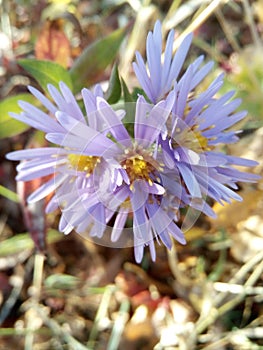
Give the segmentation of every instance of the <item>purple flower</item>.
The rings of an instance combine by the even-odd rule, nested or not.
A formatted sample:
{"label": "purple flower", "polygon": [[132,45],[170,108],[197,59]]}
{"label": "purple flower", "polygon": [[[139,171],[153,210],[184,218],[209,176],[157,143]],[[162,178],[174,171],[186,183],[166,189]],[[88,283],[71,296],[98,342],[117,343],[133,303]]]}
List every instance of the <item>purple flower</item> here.
{"label": "purple flower", "polygon": [[171,30],[168,35],[164,56],[164,60],[163,63],[161,58],[162,52],[162,38],[161,25],[160,21],[156,21],[153,32],[149,32],[147,37],[146,46],[147,68],[140,53],[136,51],[136,57],[137,63],[133,62],[133,67],[136,75],[144,91],[150,100],[155,103],[164,97],[172,88],[182,68],[192,40],[192,34],[187,35],[181,44],[173,58],[173,52],[174,30]]}
{"label": "purple flower", "polygon": [[[204,199],[208,196],[221,203],[228,202],[232,199],[241,200],[240,196],[233,190],[237,189],[236,182],[241,181],[253,182],[258,180],[258,176],[237,170],[235,166],[240,165],[248,167],[254,166],[258,163],[253,161],[230,156],[222,153],[221,149],[223,145],[238,141],[237,132],[228,129],[243,119],[246,115],[246,111],[234,112],[241,103],[241,99],[233,99],[234,91],[229,92],[219,98],[215,97],[223,83],[223,75],[218,76],[203,93],[197,93],[196,89],[212,69],[214,62],[209,62],[202,66],[203,56],[198,57],[187,69],[179,80],[178,77],[191,43],[192,36],[188,34],[173,57],[172,52],[174,30],[170,31],[167,40],[163,64],[161,59],[162,53],[162,40],[161,23],[157,21],[152,32],[148,33],[146,49],[147,68],[140,54],[136,53],[137,63],[133,64],[135,73],[149,99],[155,103],[172,90],[176,93],[171,115],[166,122],[166,128],[160,137],[159,144],[162,150],[162,160],[166,167],[170,169],[169,176],[170,183],[178,180],[178,175],[174,178],[175,174],[180,173],[179,177],[188,195],[188,205],[204,212],[208,215],[215,215]],[[167,187],[167,195],[172,191]]]}
{"label": "purple flower", "polygon": [[[114,172],[107,166],[108,173],[100,174],[94,171],[92,191],[88,191],[85,187],[78,187],[78,192],[74,191],[60,196],[60,201],[72,204],[65,206],[60,227],[62,231],[71,230],[73,226],[76,231],[84,235],[90,226],[89,236],[101,238],[107,229],[106,225],[114,216],[114,222],[111,229],[111,241],[116,242],[120,239],[125,240],[125,234],[127,242],[130,238],[130,230],[125,226],[129,217],[133,218],[132,229],[134,238],[135,258],[138,263],[142,260],[144,246],[149,245],[152,259],[155,260],[154,240],[160,240],[170,249],[171,243],[170,234],[182,243],[186,243],[183,234],[176,224],[177,217],[174,212],[180,208],[182,190],[181,186],[175,183],[173,189],[177,188],[177,193],[172,197],[177,199],[178,207],[173,207],[174,215],[169,215],[166,210],[167,199],[163,199],[166,192],[164,184],[166,180],[165,169],[157,160],[160,152],[159,145],[159,137],[171,112],[174,101],[174,92],[171,92],[165,100],[161,101],[155,105],[149,105],[141,95],[137,100],[133,132],[134,136],[130,136],[124,124],[119,116],[120,112],[113,110],[103,98],[98,97],[96,110],[99,115],[99,119],[103,121],[105,128],[102,132],[109,136],[107,147],[101,155],[109,164],[114,164],[116,171],[114,181],[111,182],[112,186],[104,184],[105,179],[111,177]],[[85,137],[75,126],[65,122],[65,117],[62,124],[67,128],[68,133],[66,137],[60,132],[47,134],[47,139],[64,147],[71,147],[71,140],[75,137]],[[98,146],[97,141],[94,137],[93,141],[88,144],[83,151],[86,154],[93,154]]]}
{"label": "purple flower", "polygon": [[[46,139],[59,147],[48,147],[12,152],[7,155],[7,159],[23,161],[17,166],[17,181],[26,181],[52,174],[50,179],[28,197],[28,202],[35,202],[54,192],[53,196],[47,206],[46,211],[51,212],[59,207],[62,213],[58,229],[67,234],[73,229],[82,234],[88,231],[90,237],[101,238],[110,229],[112,242],[130,240],[130,229],[126,227],[128,219],[132,218],[132,234],[134,238],[135,256],[137,262],[141,261],[145,244],[150,246],[151,257],[155,260],[154,240],[161,241],[170,249],[172,244],[170,234],[182,243],[186,243],[183,234],[176,224],[176,213],[185,201],[181,197],[182,193],[186,194],[178,183],[172,186],[176,192],[173,196],[173,211],[166,213],[168,197],[164,199],[166,191],[164,184],[169,182],[166,178],[164,165],[159,163],[160,156],[159,141],[160,134],[164,131],[174,103],[175,95],[172,91],[166,98],[155,105],[149,105],[141,95],[137,100],[135,118],[133,125],[133,137],[131,137],[122,121],[124,114],[122,110],[114,111],[103,98],[101,91],[92,92],[86,89],[81,92],[86,111],[86,116],[81,112],[74,97],[65,84],[60,83],[61,94],[54,86],[49,85],[49,91],[56,104],[52,104],[47,98],[34,88],[28,88],[48,110],[48,114],[25,102],[19,102],[24,111],[20,114],[13,114],[14,118],[26,122],[32,126],[47,133]],[[108,223],[114,219],[111,228]]]}
{"label": "purple flower", "polygon": [[[103,126],[96,114],[96,105],[95,101],[97,96],[102,96],[102,91],[98,85],[93,93],[87,89],[83,89],[82,94],[83,99],[86,109],[87,116],[84,116],[77,103],[72,93],[66,85],[61,82],[60,87],[61,93],[52,85],[48,86],[49,93],[53,98],[56,104],[51,103],[45,96],[33,87],[29,87],[30,92],[46,107],[49,113],[45,113],[36,107],[24,101],[18,102],[23,111],[21,114],[10,114],[16,119],[26,123],[39,130],[49,133],[59,133],[62,139],[66,138],[68,133],[68,128],[74,128],[76,135],[69,140],[66,147],[46,147],[17,151],[7,154],[8,159],[12,160],[23,161],[17,166],[18,174],[15,180],[20,181],[28,181],[49,175],[53,176],[49,180],[29,196],[28,202],[35,202],[43,198],[56,191],[56,193],[50,201],[47,207],[48,212],[57,208],[60,202],[58,199],[66,193],[80,189],[84,187],[90,191],[92,191],[95,170],[102,174],[111,166],[100,156],[111,143],[109,139],[99,131]],[[92,155],[86,155],[84,151],[86,146],[95,138],[98,145]],[[80,139],[78,133],[85,137]]]}
{"label": "purple flower", "polygon": [[199,202],[199,209],[209,215],[214,215],[202,199],[209,197],[220,203],[229,202],[233,199],[243,200],[234,190],[237,189],[236,181],[248,182],[256,182],[259,177],[253,174],[239,171],[236,166],[252,167],[258,164],[253,161],[227,155],[221,151],[223,145],[236,142],[238,132],[228,129],[246,116],[246,111],[234,112],[241,103],[241,99],[232,99],[234,92],[229,92],[219,98],[215,97],[223,83],[223,75],[218,76],[203,93],[197,94],[194,89],[198,83],[209,73],[208,64],[200,69],[201,58],[190,65],[182,77],[173,89],[176,95],[170,120],[166,125],[166,131],[160,139],[160,143],[164,155],[163,162],[171,169],[176,168],[181,176],[181,181],[185,183],[185,188],[193,200],[190,205],[194,206],[194,203]]}
{"label": "purple flower", "polygon": [[[144,245],[149,245],[152,258],[155,261],[155,256],[154,239],[162,241],[170,249],[172,244],[170,234],[181,243],[185,244],[185,239],[182,232],[176,224],[177,218],[175,213],[171,216],[166,212],[167,207],[165,203],[166,188],[164,184],[166,170],[163,164],[158,161],[160,151],[159,146],[159,136],[162,131],[169,116],[174,102],[174,94],[172,91],[166,99],[161,101],[155,105],[149,105],[141,95],[137,99],[134,126],[134,137],[127,136],[125,126],[119,121],[111,107],[101,100],[99,109],[103,118],[108,125],[109,131],[116,140],[119,148],[114,154],[114,158],[118,160],[124,171],[122,185],[118,187],[114,193],[114,197],[108,204],[111,209],[117,213],[115,224],[112,231],[112,240],[117,240],[122,231],[130,210],[133,216],[133,226],[135,253],[135,258],[138,263],[142,260]],[[174,213],[179,207],[179,202],[182,198],[183,191],[180,184],[174,183],[174,190],[177,186],[177,192],[173,198],[179,198],[178,207],[174,206]]]}
{"label": "purple flower", "polygon": [[236,142],[238,132],[228,129],[246,117],[246,112],[235,112],[242,101],[233,98],[233,91],[217,97],[219,90],[223,83],[223,75],[218,76],[205,91],[201,92],[199,85],[213,68],[212,61],[202,65],[204,57],[200,56],[188,67],[183,75],[178,78],[191,43],[192,34],[186,37],[173,57],[172,51],[174,32],[169,33],[164,54],[164,62],[161,61],[162,47],[161,25],[158,20],[153,30],[147,37],[147,69],[140,54],[136,54],[137,61],[134,65],[134,70],[146,94],[152,103],[148,103],[142,95],[137,97],[134,119],[128,123],[125,117],[127,110],[114,110],[103,97],[103,93],[100,87],[96,86],[93,92],[85,88],[81,92],[85,110],[83,114],[74,96],[64,83],[60,83],[60,92],[52,85],[48,86],[49,92],[55,103],[55,105],[36,89],[29,87],[30,92],[48,109],[46,113],[26,102],[19,101],[23,112],[19,114],[11,114],[14,118],[46,133],[46,139],[58,146],[18,151],[7,154],[8,159],[22,161],[17,167],[18,172],[17,181],[27,181],[48,175],[53,177],[28,197],[29,202],[37,201],[53,193],[46,209],[48,213],[60,207],[62,213],[58,229],[65,233],[69,233],[74,229],[86,237],[86,233],[96,241],[107,245],[124,246],[133,241],[136,262],[141,262],[145,246],[149,246],[152,259],[156,258],[154,241],[161,242],[170,249],[172,245],[171,236],[181,243],[186,243],[183,233],[177,225],[181,208],[193,209],[211,216],[216,216],[205,200],[209,197],[220,203],[242,199],[235,191],[239,181],[254,182],[259,178],[255,175],[238,170],[237,166],[253,167],[257,162],[228,155],[222,152],[222,146]]}

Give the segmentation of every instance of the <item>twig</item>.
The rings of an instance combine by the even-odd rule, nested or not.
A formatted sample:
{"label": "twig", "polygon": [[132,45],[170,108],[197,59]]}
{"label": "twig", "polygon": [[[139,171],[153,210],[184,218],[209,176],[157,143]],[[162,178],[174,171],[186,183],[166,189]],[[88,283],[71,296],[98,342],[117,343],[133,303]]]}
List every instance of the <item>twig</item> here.
{"label": "twig", "polygon": [[46,326],[50,329],[55,336],[60,338],[64,341],[69,345],[69,349],[80,350],[91,350],[94,348],[87,347],[83,345],[70,335],[68,330],[65,324],[65,329],[58,324],[55,320],[50,318],[46,313],[44,309],[38,305],[36,305],[34,309],[38,315],[42,320]]}
{"label": "twig", "polygon": [[123,331],[126,323],[128,319],[128,315],[130,304],[129,300],[125,299],[120,306],[119,312],[114,324],[110,338],[108,343],[107,350],[117,350],[119,347],[120,342]]}
{"label": "twig", "polygon": [[[227,302],[217,309],[216,310],[216,305],[214,306],[213,311],[209,316],[204,319],[199,319],[196,324],[196,331],[199,335],[201,333],[219,317],[221,316],[232,309],[237,305],[245,298],[246,294],[247,293],[243,292],[231,300]],[[259,265],[258,265],[250,276],[247,280],[244,285],[246,287],[249,287],[255,284],[258,279],[261,275],[263,271],[263,259]],[[245,292],[245,287],[244,289]]]}
{"label": "twig", "polygon": [[[23,276],[21,271],[21,267],[16,273],[16,275],[13,275],[10,279],[11,283],[13,284],[13,288],[8,298],[4,304],[0,312],[0,324],[2,324],[11,311],[15,304],[19,296],[23,286]],[[18,274],[19,271],[19,276]]]}
{"label": "twig", "polygon": [[31,306],[27,311],[27,325],[28,333],[26,334],[25,341],[24,349],[27,350],[32,350],[33,348],[34,336],[34,332],[36,328],[35,323],[35,306],[38,304],[40,295],[41,293],[41,289],[43,274],[44,259],[44,255],[39,253],[36,253],[35,257],[34,266],[34,270],[33,281],[32,285],[29,290],[29,291],[31,295]]}
{"label": "twig", "polygon": [[221,10],[222,9],[217,9],[215,12],[216,16],[218,20],[228,41],[234,50],[235,51],[239,54],[241,50],[239,45],[233,34],[233,31],[228,23],[225,19]]}
{"label": "twig", "polygon": [[[236,284],[242,281],[250,270],[261,261],[263,260],[263,251],[261,250],[240,268],[240,270],[229,280],[229,284]],[[227,291],[226,293],[222,293],[218,295],[215,299],[215,305],[219,305],[224,299],[228,294]]]}
{"label": "twig", "polygon": [[244,286],[239,284],[235,284],[219,282],[215,282],[213,285],[215,290],[221,292],[235,294],[245,293],[247,295],[252,295],[259,294],[263,295],[263,287],[257,286],[259,287]]}
{"label": "twig", "polygon": [[185,276],[186,275],[182,273],[178,267],[178,261],[176,249],[174,242],[173,242],[171,250],[167,250],[168,254],[168,260],[169,266],[173,275],[178,282],[184,287],[188,287],[192,286],[193,282]]}
{"label": "twig", "polygon": [[[250,328],[246,328],[229,332],[226,334],[224,334],[224,337],[204,347],[203,350],[216,350],[225,346],[232,340],[230,339],[235,339],[237,336],[243,340],[245,338],[251,338],[251,339],[255,338],[262,339],[263,331],[263,327]],[[260,348],[262,347],[257,347],[257,345],[256,345],[255,349],[262,349]],[[249,348],[250,350],[254,349],[254,348],[250,347]],[[247,346],[246,349],[248,349]]]}
{"label": "twig", "polygon": [[[242,292],[224,304],[222,306],[218,307],[225,298],[230,295],[228,290],[218,295],[211,304],[209,311],[204,313],[201,312],[200,316],[196,323],[196,334],[200,334],[217,319],[224,314],[232,309],[237,305],[245,298],[247,289],[251,291],[251,288],[261,276],[263,269],[263,251],[261,251],[245,264],[241,268],[233,278],[228,282],[231,284],[235,284],[240,281],[244,279],[248,272],[259,263],[245,283]],[[172,249],[168,253],[168,257],[169,265],[174,276],[177,281],[184,287],[188,287],[188,288],[192,286],[192,281],[185,276],[178,268],[178,261],[175,246],[173,245]],[[205,285],[203,291],[207,290]]]}
{"label": "twig", "polygon": [[249,0],[243,0],[243,4],[245,12],[247,19],[248,24],[251,32],[254,43],[257,47],[262,47],[262,44],[257,31],[252,13],[250,5],[248,1]]}

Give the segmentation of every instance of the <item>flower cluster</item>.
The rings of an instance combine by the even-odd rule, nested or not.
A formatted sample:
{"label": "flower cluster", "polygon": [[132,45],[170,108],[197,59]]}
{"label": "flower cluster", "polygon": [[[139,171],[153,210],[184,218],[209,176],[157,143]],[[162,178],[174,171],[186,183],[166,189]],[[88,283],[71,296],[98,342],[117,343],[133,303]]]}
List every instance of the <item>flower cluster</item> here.
{"label": "flower cluster", "polygon": [[34,202],[54,193],[46,208],[47,214],[60,207],[61,213],[59,228],[64,234],[75,230],[79,233],[100,239],[108,239],[118,246],[133,241],[136,262],[140,262],[143,256],[144,248],[148,244],[153,261],[156,255],[154,241],[161,242],[170,250],[172,243],[171,236],[181,243],[186,243],[183,233],[177,225],[181,208],[193,208],[210,216],[214,216],[213,210],[205,201],[207,196],[220,203],[242,199],[235,191],[238,181],[252,182],[258,180],[255,175],[237,170],[236,166],[254,166],[255,162],[221,153],[221,145],[237,142],[237,132],[228,129],[246,116],[246,112],[234,112],[242,101],[233,98],[234,92],[229,92],[217,99],[216,95],[223,83],[223,75],[218,76],[204,92],[197,94],[196,89],[212,69],[213,63],[202,64],[205,57],[200,56],[182,73],[181,71],[191,43],[192,35],[186,37],[173,57],[174,30],[169,32],[162,62],[162,44],[161,25],[158,20],[153,31],[147,35],[147,66],[138,52],[136,56],[136,61],[133,65],[135,73],[146,96],[139,95],[135,103],[134,121],[128,124],[125,116],[126,110],[114,109],[105,99],[101,88],[98,84],[93,90],[83,89],[81,93],[85,111],[81,110],[73,94],[63,82],[59,83],[60,91],[52,85],[47,86],[54,103],[33,87],[29,87],[30,92],[39,100],[46,109],[46,113],[26,102],[20,101],[20,106],[24,111],[20,114],[11,114],[14,118],[46,133],[46,139],[57,146],[16,151],[8,154],[7,159],[22,161],[18,166],[17,181],[26,181],[52,174],[52,177],[27,198],[29,202]]}

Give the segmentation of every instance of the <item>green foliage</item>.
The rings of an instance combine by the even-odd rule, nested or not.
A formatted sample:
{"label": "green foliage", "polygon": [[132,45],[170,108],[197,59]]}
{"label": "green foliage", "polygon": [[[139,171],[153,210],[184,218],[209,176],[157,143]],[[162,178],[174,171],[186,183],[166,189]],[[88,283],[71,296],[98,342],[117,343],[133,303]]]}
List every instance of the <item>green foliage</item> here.
{"label": "green foliage", "polygon": [[121,96],[121,84],[118,71],[117,65],[115,64],[112,70],[109,82],[109,87],[105,95],[106,100],[111,104],[117,103],[119,100]]}
{"label": "green foliage", "polygon": [[14,202],[18,203],[19,201],[18,195],[14,192],[7,188],[1,185],[0,186],[0,195],[3,196],[8,199]]}
{"label": "green foliage", "polygon": [[130,93],[126,84],[124,80],[125,79],[121,79],[123,93],[124,101],[127,102],[131,102],[135,101]]}
{"label": "green foliage", "polygon": [[249,115],[253,120],[247,122],[244,128],[249,128],[253,126],[258,127],[263,125],[263,102],[262,98],[263,90],[263,72],[262,57],[263,51],[261,47],[257,48],[253,46],[245,48],[240,54],[235,56],[233,64],[234,68],[232,73],[228,75],[228,81],[234,89],[237,89],[237,95],[242,98],[243,102],[242,106],[248,110]]}
{"label": "green foliage", "polygon": [[32,95],[24,93],[26,94],[19,94],[15,96],[11,96],[0,102],[0,112],[1,110],[0,119],[0,139],[17,135],[29,129],[30,126],[14,119],[10,117],[9,113],[12,112],[16,113],[20,113],[21,109],[18,105],[18,101],[21,100],[31,103],[35,103],[35,99]]}
{"label": "green foliage", "polygon": [[124,38],[126,32],[125,28],[117,30],[105,37],[95,42],[86,48],[78,58],[73,64],[70,70],[71,77],[72,79],[74,92],[79,92],[84,86],[88,86],[92,85],[95,81],[99,74],[101,74],[108,65],[113,62],[116,56],[121,43]]}
{"label": "green foliage", "polygon": [[70,75],[68,71],[63,67],[57,63],[50,61],[39,60],[31,59],[22,59],[17,62],[22,66],[22,67],[34,77],[43,89],[43,90],[47,92],[47,84],[52,84],[58,86],[59,81],[62,81],[67,84],[70,89],[72,89],[72,83]]}
{"label": "green foliage", "polygon": [[[22,233],[24,234],[19,234],[3,241],[1,242],[0,247],[0,257],[5,257],[9,255],[17,254],[25,250],[32,249],[34,248],[34,243],[29,234],[30,233]],[[52,229],[50,229],[47,235],[47,239],[48,243],[54,243],[60,240],[64,235],[56,230]]]}
{"label": "green foliage", "polygon": [[71,275],[58,273],[56,274],[54,274],[47,277],[44,282],[44,286],[49,289],[64,289],[68,290],[75,289],[78,285],[80,281],[79,278],[76,277]]}

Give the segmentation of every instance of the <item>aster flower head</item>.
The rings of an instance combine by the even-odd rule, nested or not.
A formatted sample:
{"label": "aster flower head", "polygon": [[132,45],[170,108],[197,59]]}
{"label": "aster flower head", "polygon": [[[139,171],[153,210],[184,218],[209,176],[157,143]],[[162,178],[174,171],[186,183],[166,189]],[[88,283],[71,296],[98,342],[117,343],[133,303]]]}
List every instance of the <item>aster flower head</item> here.
{"label": "aster flower head", "polygon": [[[125,113],[121,110],[114,111],[105,100],[98,86],[93,93],[87,89],[81,90],[86,114],[82,113],[73,95],[64,83],[60,83],[60,92],[52,84],[47,87],[56,104],[51,103],[44,95],[34,88],[29,87],[30,91],[47,108],[48,114],[27,103],[19,102],[24,111],[19,114],[12,114],[14,118],[25,122],[46,133],[46,139],[58,146],[17,151],[7,154],[9,160],[19,160],[17,181],[28,181],[49,175],[52,177],[28,197],[28,202],[35,202],[53,193],[46,209],[47,214],[60,207],[62,213],[58,229],[67,234],[73,230],[85,235],[88,230],[89,237],[101,239],[106,231],[111,230],[111,241],[115,243],[124,235],[128,218],[133,218],[132,228],[127,230],[128,238],[122,238],[120,245],[127,244],[132,232],[136,261],[141,261],[143,254],[143,246],[149,245],[152,257],[155,260],[154,239],[161,240],[167,247],[171,248],[170,234],[182,243],[186,243],[183,234],[175,222],[176,216],[168,216],[161,204],[165,193],[163,164],[159,164],[159,137],[171,112],[174,101],[174,92],[170,93],[167,98],[152,106],[141,95],[137,101],[132,137],[128,132],[122,120]],[[180,199],[180,185],[176,195]],[[114,224],[109,227],[109,223],[114,217]],[[104,244],[103,240],[99,243]]]}
{"label": "aster flower head", "polygon": [[228,129],[246,117],[246,111],[235,112],[241,103],[241,99],[233,99],[234,92],[230,91],[219,98],[215,97],[223,83],[223,75],[218,76],[203,93],[195,94],[196,81],[201,82],[209,72],[207,65],[199,69],[201,59],[197,60],[190,65],[173,89],[176,95],[172,111],[171,121],[167,124],[167,137],[159,139],[164,151],[169,157],[169,162],[164,160],[168,166],[177,168],[188,192],[193,199],[209,197],[222,204],[233,199],[241,201],[241,197],[232,189],[237,189],[236,181],[254,182],[259,178],[255,174],[240,172],[235,166],[240,165],[248,167],[255,166],[257,162],[227,155],[222,152],[220,146],[236,142],[238,132]]}
{"label": "aster flower head", "polygon": [[237,189],[236,181],[255,182],[259,177],[249,173],[244,173],[236,169],[235,165],[242,165],[248,167],[254,166],[258,163],[253,161],[230,156],[223,153],[220,148],[223,145],[233,143],[238,140],[238,132],[228,129],[243,119],[247,115],[246,111],[234,112],[241,105],[241,100],[233,98],[235,91],[230,91],[218,99],[217,95],[223,83],[223,74],[219,75],[204,92],[197,92],[198,87],[211,71],[214,62],[203,64],[204,56],[199,56],[178,79],[191,43],[192,35],[187,35],[173,57],[172,52],[174,30],[169,32],[164,53],[164,60],[162,63],[162,40],[161,23],[157,21],[152,32],[148,33],[146,49],[147,63],[146,66],[140,54],[136,54],[137,62],[133,64],[135,73],[148,98],[154,103],[172,90],[176,93],[170,117],[167,121],[165,130],[160,137],[160,145],[162,149],[163,161],[167,168],[173,169],[170,176],[176,171],[180,174],[180,178],[189,196],[188,205],[204,212],[208,215],[213,216],[213,212],[203,200],[208,196],[223,204],[224,200],[229,203],[231,199],[241,200],[241,197],[232,189]]}
{"label": "aster flower head", "polygon": [[67,128],[69,124],[81,126],[82,131],[86,132],[86,137],[96,137],[99,143],[105,145],[96,150],[94,156],[84,157],[82,151],[88,141],[83,142],[76,136],[68,147],[46,147],[17,151],[7,154],[7,158],[11,160],[22,161],[17,167],[18,173],[16,181],[28,181],[47,176],[52,176],[49,180],[29,196],[28,202],[35,202],[51,194],[56,190],[56,195],[50,201],[46,211],[53,210],[58,206],[56,197],[74,188],[77,180],[78,186],[85,186],[92,187],[94,169],[98,167],[101,172],[105,171],[107,165],[100,155],[107,146],[108,139],[98,130],[103,127],[98,118],[91,120],[88,115],[94,115],[94,106],[95,96],[102,96],[102,90],[98,85],[93,93],[87,89],[83,89],[82,93],[87,115],[84,116],[75,99],[72,93],[66,85],[60,82],[60,93],[53,85],[49,85],[48,89],[55,102],[55,105],[39,91],[33,87],[29,87],[30,92],[41,102],[48,112],[46,113],[34,106],[21,100],[19,104],[23,111],[19,114],[11,113],[12,117],[28,124],[37,129],[47,133],[58,132],[63,138],[68,132]]}
{"label": "aster flower head", "polygon": [[[149,245],[152,258],[155,260],[154,239],[161,240],[167,247],[171,248],[170,234],[180,242],[186,243],[182,232],[175,223],[176,215],[170,216],[166,213],[166,209],[162,202],[167,189],[163,186],[165,170],[158,159],[159,149],[159,137],[170,114],[174,99],[174,92],[170,92],[166,99],[155,105],[151,105],[141,96],[137,99],[135,118],[133,125],[133,137],[128,133],[126,126],[119,117],[119,113],[113,110],[111,106],[102,98],[97,98],[97,110],[106,126],[102,133],[109,135],[109,141],[113,143],[101,156],[111,164],[115,164],[119,176],[115,180],[115,186],[103,186],[104,179],[102,175],[94,171],[93,193],[88,192],[86,188],[78,188],[78,192],[72,192],[63,196],[62,200],[75,205],[66,206],[63,212],[63,218],[65,226],[60,228],[64,231],[73,227],[80,233],[86,236],[87,229],[91,224],[91,231],[87,231],[89,236],[101,238],[105,230],[109,231],[108,223],[114,218],[114,224],[110,227],[111,241],[118,245],[127,244],[132,233],[136,261],[140,262],[143,255],[143,246]],[[60,133],[49,133],[46,139],[68,147],[76,130],[70,127],[66,137],[62,138]],[[94,153],[96,138],[83,151],[88,154]],[[178,183],[176,197],[181,197],[181,188]],[[132,216],[132,228],[127,228],[126,223]],[[179,208],[174,207],[174,211]],[[109,172],[108,177],[112,176]]]}

